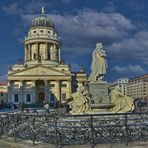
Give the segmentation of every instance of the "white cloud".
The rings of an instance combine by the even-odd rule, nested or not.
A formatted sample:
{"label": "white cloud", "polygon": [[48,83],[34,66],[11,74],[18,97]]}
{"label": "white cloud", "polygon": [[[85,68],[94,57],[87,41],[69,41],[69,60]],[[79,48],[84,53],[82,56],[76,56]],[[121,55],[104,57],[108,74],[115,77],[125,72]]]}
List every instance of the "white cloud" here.
{"label": "white cloud", "polygon": [[120,42],[113,43],[112,45],[108,47],[108,51],[110,52],[110,55],[116,58],[125,59],[133,59],[138,60],[146,64],[147,62],[148,64],[148,41],[147,43],[148,39],[148,31],[146,30],[144,31],[140,31],[135,34],[135,35],[130,38],[126,38],[124,39]]}
{"label": "white cloud", "polygon": [[122,37],[123,38],[128,35],[127,31],[136,29],[136,27],[130,20],[126,18],[122,15],[118,13],[101,13],[91,10],[86,9],[82,11],[79,11],[78,15],[73,15],[67,14],[69,15],[49,14],[48,16],[53,19],[62,37],[64,45],[64,50],[72,53],[79,54],[87,54],[91,52],[93,47],[94,47],[96,42],[101,41],[106,42],[104,43],[109,44],[115,41],[122,40]]}
{"label": "white cloud", "polygon": [[121,66],[115,65],[117,66],[113,67],[113,70],[120,74],[141,74],[146,73],[146,69],[145,71],[140,65],[135,65]]}
{"label": "white cloud", "polygon": [[[82,11],[81,11],[76,15],[64,15],[66,16],[58,15],[48,15],[51,16],[53,18],[56,23],[62,27],[64,26],[67,27],[68,25],[68,28],[65,28],[67,32],[71,33],[72,29],[76,29],[74,31],[79,31],[82,29],[81,33],[83,30],[87,31],[86,33],[94,33],[98,34],[101,33],[101,35],[106,35],[107,33],[110,37],[110,35],[115,36],[122,33],[121,31],[133,29],[135,29],[135,27],[130,20],[126,18],[122,15],[118,13],[101,13],[91,10],[86,9]],[[77,33],[79,32],[75,32]],[[82,32],[84,33],[86,32]],[[111,33],[113,34],[110,34]]]}
{"label": "white cloud", "polygon": [[[148,55],[147,49],[148,49],[148,30],[138,32],[138,27],[132,21],[121,14],[113,11],[109,13],[103,12],[99,12],[89,9],[83,9],[74,15],[68,14],[63,15],[55,13],[46,14],[54,21],[63,43],[63,48],[62,46],[63,51],[69,54],[82,55],[87,55],[91,53],[95,46],[96,42],[101,41],[105,46],[105,48],[109,54],[108,56],[116,58],[126,59],[130,59],[132,58],[140,60],[147,65],[148,61],[147,59]],[[30,13],[29,9],[33,11],[30,6],[26,6],[28,7],[22,9],[24,10],[19,14],[22,21],[22,25],[28,26],[31,24],[31,20],[39,15],[33,15],[29,13],[27,15],[26,11]],[[15,14],[18,6],[16,2],[10,6],[8,6],[8,9],[5,8],[6,13],[10,7]],[[113,6],[113,4],[109,2],[109,6]],[[39,5],[37,4],[36,11]],[[135,33],[130,33],[134,30]]]}
{"label": "white cloud", "polygon": [[[126,36],[128,36],[127,30],[128,31],[137,29],[136,28],[136,26],[128,19],[119,13],[106,13],[102,12],[102,13],[92,10],[88,9],[83,9],[85,10],[80,11],[75,15],[68,14],[64,15],[56,14],[47,14],[55,23],[55,24],[60,35],[63,43],[63,50],[69,53],[73,53],[77,55],[82,54],[86,54],[90,53],[93,49],[96,43],[96,42],[101,41],[106,44],[110,44],[116,41],[121,40]],[[27,24],[31,24],[31,20],[37,15],[33,15],[27,14],[28,15],[22,14],[24,15],[21,15],[22,22],[24,22]]]}

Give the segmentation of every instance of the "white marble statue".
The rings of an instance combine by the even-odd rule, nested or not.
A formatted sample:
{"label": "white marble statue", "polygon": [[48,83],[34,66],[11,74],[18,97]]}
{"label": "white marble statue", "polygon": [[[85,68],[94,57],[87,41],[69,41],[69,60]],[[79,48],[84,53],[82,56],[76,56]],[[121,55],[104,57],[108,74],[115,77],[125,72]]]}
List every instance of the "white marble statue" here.
{"label": "white marble statue", "polygon": [[115,89],[113,89],[109,95],[110,103],[114,104],[114,106],[111,110],[111,112],[116,113],[123,113],[133,111],[135,107],[133,102],[134,102],[133,98],[130,97],[126,95],[122,94],[122,93],[119,86],[116,86]]}
{"label": "white marble statue", "polygon": [[74,99],[68,104],[71,106],[72,110],[70,113],[73,114],[88,114],[92,113],[90,102],[90,100],[91,96],[87,87],[85,86],[79,86],[78,90],[77,91],[77,92],[71,94],[72,99]]}
{"label": "white marble statue", "polygon": [[91,70],[92,70],[91,74],[89,78],[89,81],[94,82],[104,79],[103,78],[106,73],[106,70],[108,66],[107,65],[106,56],[107,58],[107,56],[104,50],[102,49],[103,47],[102,43],[98,43],[97,42],[96,47],[93,52],[92,57],[92,61]]}

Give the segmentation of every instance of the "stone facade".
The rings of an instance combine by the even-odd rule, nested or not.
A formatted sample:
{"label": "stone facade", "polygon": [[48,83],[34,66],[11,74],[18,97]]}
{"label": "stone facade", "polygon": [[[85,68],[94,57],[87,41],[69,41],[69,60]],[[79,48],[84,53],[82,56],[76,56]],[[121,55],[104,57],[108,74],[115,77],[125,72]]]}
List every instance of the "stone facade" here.
{"label": "stone facade", "polygon": [[24,41],[25,51],[25,55],[24,57],[25,61],[24,63],[19,60],[18,64],[14,65],[8,72],[8,102],[11,103],[19,104],[23,103],[27,104],[38,103],[42,103],[45,101],[50,103],[58,101],[58,102],[63,103],[70,97],[72,92],[75,91],[78,85],[84,84],[87,80],[87,74],[83,72],[76,73],[72,72],[70,66],[64,63],[61,59],[61,44],[60,39],[52,21],[42,12],[41,15],[33,20],[27,36]]}
{"label": "stone facade", "polygon": [[7,87],[7,82],[0,82],[0,102],[4,102],[7,103],[7,98],[8,96],[6,95],[8,94],[7,90],[8,92]]}
{"label": "stone facade", "polygon": [[122,94],[127,95],[127,90],[128,80],[130,79],[126,78],[122,78],[117,80],[117,86],[118,84],[121,90]]}
{"label": "stone facade", "polygon": [[144,98],[142,99],[147,98],[148,98],[148,74],[147,74],[133,78],[129,79],[128,88],[127,90],[129,91],[127,92],[129,96],[133,97],[134,99],[139,98]]}
{"label": "stone facade", "polygon": [[110,90],[112,90],[118,85],[120,87],[122,94],[127,95],[127,88],[129,79],[127,78],[121,78],[111,84],[110,85]]}

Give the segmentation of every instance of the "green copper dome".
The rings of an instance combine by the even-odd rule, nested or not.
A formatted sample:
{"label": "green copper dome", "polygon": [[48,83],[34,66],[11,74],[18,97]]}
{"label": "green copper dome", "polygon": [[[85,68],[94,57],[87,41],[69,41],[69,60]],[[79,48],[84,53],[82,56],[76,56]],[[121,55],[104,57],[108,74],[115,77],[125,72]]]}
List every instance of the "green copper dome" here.
{"label": "green copper dome", "polygon": [[44,8],[42,8],[42,12],[40,16],[34,19],[33,19],[31,27],[43,26],[47,27],[54,28],[54,24],[44,13]]}

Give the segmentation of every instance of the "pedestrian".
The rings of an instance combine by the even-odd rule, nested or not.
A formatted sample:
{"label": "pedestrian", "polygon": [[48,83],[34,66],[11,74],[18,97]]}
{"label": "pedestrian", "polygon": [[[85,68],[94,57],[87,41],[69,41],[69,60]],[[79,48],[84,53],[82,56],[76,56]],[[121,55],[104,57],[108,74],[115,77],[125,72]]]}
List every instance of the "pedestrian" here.
{"label": "pedestrian", "polygon": [[44,106],[46,112],[49,113],[49,104],[47,102]]}

